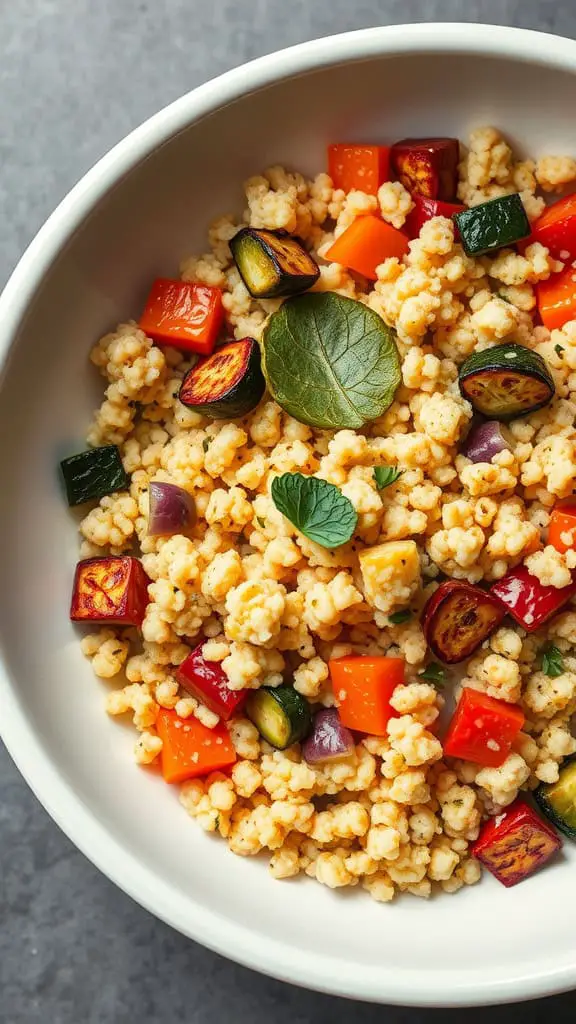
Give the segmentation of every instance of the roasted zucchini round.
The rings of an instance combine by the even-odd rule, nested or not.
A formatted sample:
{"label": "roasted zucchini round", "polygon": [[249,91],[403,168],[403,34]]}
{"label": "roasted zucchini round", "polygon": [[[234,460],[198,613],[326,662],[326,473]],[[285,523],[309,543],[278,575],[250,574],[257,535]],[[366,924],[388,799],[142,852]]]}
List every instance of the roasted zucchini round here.
{"label": "roasted zucchini round", "polygon": [[245,415],[257,406],[265,392],[265,382],[261,367],[259,344],[253,339],[248,338],[226,344],[207,358],[201,360],[185,377],[180,388],[179,399],[185,405],[203,415],[215,418],[237,418]]}
{"label": "roasted zucchini round", "polygon": [[299,240],[282,231],[258,230],[251,228],[243,228],[230,240],[230,249],[239,272],[250,294],[256,298],[269,298],[299,294],[312,286],[318,278],[320,273],[318,265]]}
{"label": "roasted zucchini round", "polygon": [[516,343],[508,343],[471,354],[460,367],[459,382],[461,393],[471,404],[476,411],[492,419],[509,420],[527,415],[547,405],[554,397],[555,389],[553,377],[545,361],[539,354]]}
{"label": "roasted zucchini round", "polygon": [[560,770],[557,782],[548,784],[543,783],[534,791],[534,797],[540,808],[554,825],[572,839],[576,841],[576,756],[564,763]]}
{"label": "roasted zucchini round", "polygon": [[277,749],[282,750],[304,738],[310,730],[312,721],[309,703],[292,686],[282,685],[276,688],[261,688],[249,695],[246,705],[246,713],[264,739]]}

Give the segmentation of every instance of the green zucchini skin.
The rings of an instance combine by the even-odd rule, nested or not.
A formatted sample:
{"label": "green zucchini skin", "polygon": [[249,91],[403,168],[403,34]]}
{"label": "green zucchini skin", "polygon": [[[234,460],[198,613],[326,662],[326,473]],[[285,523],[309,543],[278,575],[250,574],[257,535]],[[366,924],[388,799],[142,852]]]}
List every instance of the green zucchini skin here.
{"label": "green zucchini skin", "polygon": [[459,372],[459,384],[462,395],[470,402],[475,410],[490,418],[505,421],[527,415],[545,406],[553,399],[555,392],[554,380],[544,359],[537,353],[515,343],[506,343],[471,355],[464,361]]}
{"label": "green zucchini skin", "polygon": [[561,766],[558,782],[549,784],[543,783],[534,791],[534,798],[541,810],[557,828],[570,838],[576,841],[576,757],[572,757]]}
{"label": "green zucchini skin", "polygon": [[180,387],[179,398],[182,403],[202,415],[216,419],[224,418],[237,419],[254,410],[263,396],[266,384],[261,367],[260,347],[254,339],[247,338],[236,342],[232,342],[215,351],[212,355],[202,360],[186,374]]}
{"label": "green zucchini skin", "polygon": [[468,255],[477,256],[513,244],[530,235],[531,230],[529,221],[519,194],[515,194],[499,197],[453,215],[453,219],[458,229],[464,249]]}
{"label": "green zucchini skin", "polygon": [[260,688],[249,695],[246,705],[246,713],[265,740],[277,749],[283,750],[304,738],[310,730],[312,722],[310,704],[292,686],[282,685],[276,688]]}
{"label": "green zucchini skin", "polygon": [[129,489],[130,480],[123,466],[118,445],[107,445],[83,451],[60,462],[60,466],[65,485],[68,503],[72,507],[91,500],[96,500],[113,493]]}
{"label": "green zucchini skin", "polygon": [[320,273],[317,263],[307,251],[301,241],[283,231],[261,230],[246,227],[240,230],[230,241],[230,248],[238,270],[250,294],[255,298],[270,298],[294,295],[305,291],[315,283]]}

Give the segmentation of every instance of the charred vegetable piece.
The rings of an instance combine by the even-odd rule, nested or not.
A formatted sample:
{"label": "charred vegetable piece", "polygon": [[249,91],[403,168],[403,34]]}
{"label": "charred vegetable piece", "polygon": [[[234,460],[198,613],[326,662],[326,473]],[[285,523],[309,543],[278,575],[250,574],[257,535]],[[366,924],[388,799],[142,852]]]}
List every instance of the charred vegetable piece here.
{"label": "charred vegetable piece", "polygon": [[536,789],[534,796],[540,808],[553,824],[570,838],[576,841],[576,758],[572,758],[561,767],[558,780],[554,783],[548,784],[543,783]]}
{"label": "charred vegetable piece", "polygon": [[118,447],[114,444],[101,447],[94,448],[67,458],[60,463],[69,505],[74,506],[90,500],[98,499],[115,492],[127,489],[131,483],[124,469]]}
{"label": "charred vegetable piece", "polygon": [[509,420],[527,415],[548,404],[554,396],[555,390],[554,382],[547,364],[539,354],[516,343],[508,343],[474,353],[465,360],[459,370],[459,383],[462,394],[472,405],[476,411],[497,420]]}
{"label": "charred vegetable piece", "polygon": [[515,193],[490,200],[454,215],[454,221],[459,231],[463,246],[468,255],[480,255],[506,246],[510,246],[530,235],[531,230],[529,221],[519,194]]}
{"label": "charred vegetable piece", "polygon": [[[426,222],[434,217],[440,216],[450,219],[457,213],[464,211],[467,208],[460,204],[449,203],[416,194],[412,195],[414,207],[407,217],[403,229],[411,240],[418,237],[422,227]],[[454,237],[459,238],[457,230]]]}
{"label": "charred vegetable piece", "polygon": [[201,360],[184,378],[179,393],[180,402],[201,414],[214,418],[238,418],[248,413],[256,407],[264,394],[265,382],[262,371],[259,344],[253,339],[248,338],[229,343],[218,349],[209,358]]}
{"label": "charred vegetable piece", "polygon": [[100,623],[108,625],[141,626],[148,601],[148,586],[150,581],[139,560],[131,556],[117,557],[110,556],[85,560],[78,563],[75,574],[70,614],[72,621],[88,623]]}
{"label": "charred vegetable piece", "polygon": [[487,637],[494,631],[504,618],[505,612],[499,603],[486,592],[479,588],[461,581],[449,580],[440,585],[425,606],[422,619],[423,630],[428,644],[436,656],[446,664],[453,664],[468,658]]}
{"label": "charred vegetable piece", "polygon": [[525,717],[520,707],[489,696],[479,691],[464,687],[444,741],[444,751],[445,755],[489,767],[499,767],[506,761],[513,742],[524,725]]}
{"label": "charred vegetable piece", "polygon": [[506,450],[513,450],[507,428],[497,421],[488,421],[479,424],[471,429],[462,446],[462,454],[474,463],[489,463],[495,455]]}
{"label": "charred vegetable piece", "polygon": [[227,676],[219,663],[206,661],[202,655],[203,641],[191,653],[179,666],[175,673],[177,680],[184,689],[203,703],[211,710],[227,721],[245,702],[247,694],[246,690],[234,691],[230,689]]}
{"label": "charred vegetable piece", "polygon": [[473,854],[505,887],[511,887],[522,881],[541,866],[561,848],[562,843],[560,838],[523,799],[518,799],[502,813],[485,823],[478,839],[470,849]]}
{"label": "charred vegetable piece", "polygon": [[229,243],[235,263],[246,286],[251,295],[256,298],[268,298],[298,294],[310,288],[319,277],[319,267],[298,239],[291,237],[286,232],[243,228],[233,238]]}
{"label": "charred vegetable piece", "polygon": [[401,182],[412,193],[421,195],[431,199],[450,201],[456,196],[457,174],[459,156],[459,141],[454,138],[423,138],[421,139],[405,139],[398,142],[391,148],[391,160],[393,169]]}
{"label": "charred vegetable piece", "polygon": [[169,345],[181,350],[207,354],[213,350],[222,325],[224,314],[221,289],[215,287],[169,279],[159,278],[153,284],[139,323],[140,328],[159,345]]}
{"label": "charred vegetable piece", "polygon": [[559,588],[542,584],[537,577],[531,575],[526,567],[521,565],[513,569],[490,587],[490,592],[502,605],[506,611],[528,632],[534,632],[564,606],[576,592],[576,569],[572,574],[572,582],[567,587]]}
{"label": "charred vegetable piece", "polygon": [[276,688],[262,688],[249,694],[246,705],[246,713],[265,740],[277,749],[282,750],[303,739],[311,728],[311,715],[309,703],[292,686],[282,685]]}
{"label": "charred vegetable piece", "polygon": [[149,536],[169,536],[187,531],[196,521],[196,508],[193,496],[177,485],[159,481],[151,481],[149,487],[149,508],[148,531]]}

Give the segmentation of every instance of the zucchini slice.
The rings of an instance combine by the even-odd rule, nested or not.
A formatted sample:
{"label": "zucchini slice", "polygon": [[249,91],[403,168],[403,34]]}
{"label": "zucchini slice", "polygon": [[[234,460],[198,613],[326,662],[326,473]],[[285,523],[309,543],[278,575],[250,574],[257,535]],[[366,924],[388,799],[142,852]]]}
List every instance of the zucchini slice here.
{"label": "zucchini slice", "polygon": [[253,339],[248,338],[226,344],[207,358],[201,360],[184,377],[179,394],[180,402],[201,414],[215,418],[237,418],[245,415],[257,406],[265,392],[265,381],[262,373],[259,344]]}
{"label": "zucchini slice", "polygon": [[468,255],[480,255],[503,247],[512,245],[518,241],[529,236],[531,232],[530,224],[519,193],[499,197],[452,216],[458,229],[464,249]]}
{"label": "zucchini slice", "polygon": [[527,415],[547,405],[554,397],[555,389],[553,378],[545,361],[539,354],[515,343],[506,343],[471,355],[462,364],[459,374],[459,382],[461,393],[472,405],[476,411],[492,419],[508,420]]}
{"label": "zucchini slice", "polygon": [[90,500],[95,500],[116,492],[128,489],[130,481],[124,469],[118,446],[108,445],[87,450],[61,461],[60,466],[64,480],[69,506],[74,506]]}
{"label": "zucchini slice", "polygon": [[556,827],[572,839],[576,840],[576,757],[566,762],[560,770],[558,782],[548,784],[542,783],[533,794],[540,808]]}
{"label": "zucchini slice", "polygon": [[312,723],[309,703],[292,686],[282,685],[276,688],[262,688],[250,694],[246,704],[246,713],[265,740],[277,749],[282,750],[301,740],[309,732]]}
{"label": "zucchini slice", "polygon": [[293,295],[303,292],[312,286],[319,277],[320,271],[318,266],[299,240],[282,231],[258,230],[251,228],[242,228],[229,243],[235,263],[246,286],[251,295],[256,298],[268,298]]}

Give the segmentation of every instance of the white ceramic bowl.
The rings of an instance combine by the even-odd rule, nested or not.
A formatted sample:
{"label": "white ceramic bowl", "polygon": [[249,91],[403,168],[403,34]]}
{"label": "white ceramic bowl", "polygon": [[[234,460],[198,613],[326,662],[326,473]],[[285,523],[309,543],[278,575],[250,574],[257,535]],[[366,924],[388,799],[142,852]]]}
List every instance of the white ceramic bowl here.
{"label": "white ceramic bowl", "polygon": [[132,734],[103,714],[104,685],[94,679],[67,616],[73,567],[77,558],[76,522],[61,497],[56,470],[59,458],[80,447],[102,387],[86,364],[89,347],[108,327],[138,312],[152,277],[175,272],[180,256],[204,250],[206,225],[216,213],[240,206],[242,179],[276,161],[313,173],[325,167],[325,144],[336,139],[387,140],[410,135],[466,135],[471,126],[496,123],[529,154],[573,152],[576,99],[576,42],[514,29],[442,24],[374,29],[308,43],[236,69],[179,100],[135,131],[89,172],[56,210],[25,254],[0,300],[0,357],[4,362],[0,411],[1,639],[0,698],[2,736],[20,769],[54,819],[95,864],[136,900],[185,934],[230,957],[285,980],[356,998],[424,1005],[485,1003],[532,997],[576,986],[576,854],[568,848],[561,862],[509,892],[490,877],[465,892],[424,902],[408,896],[387,907],[376,904],[362,891],[335,893],[308,880],[279,883],[271,879],[262,860],[238,858],[192,823],[178,804],[177,793],[131,763]]}

